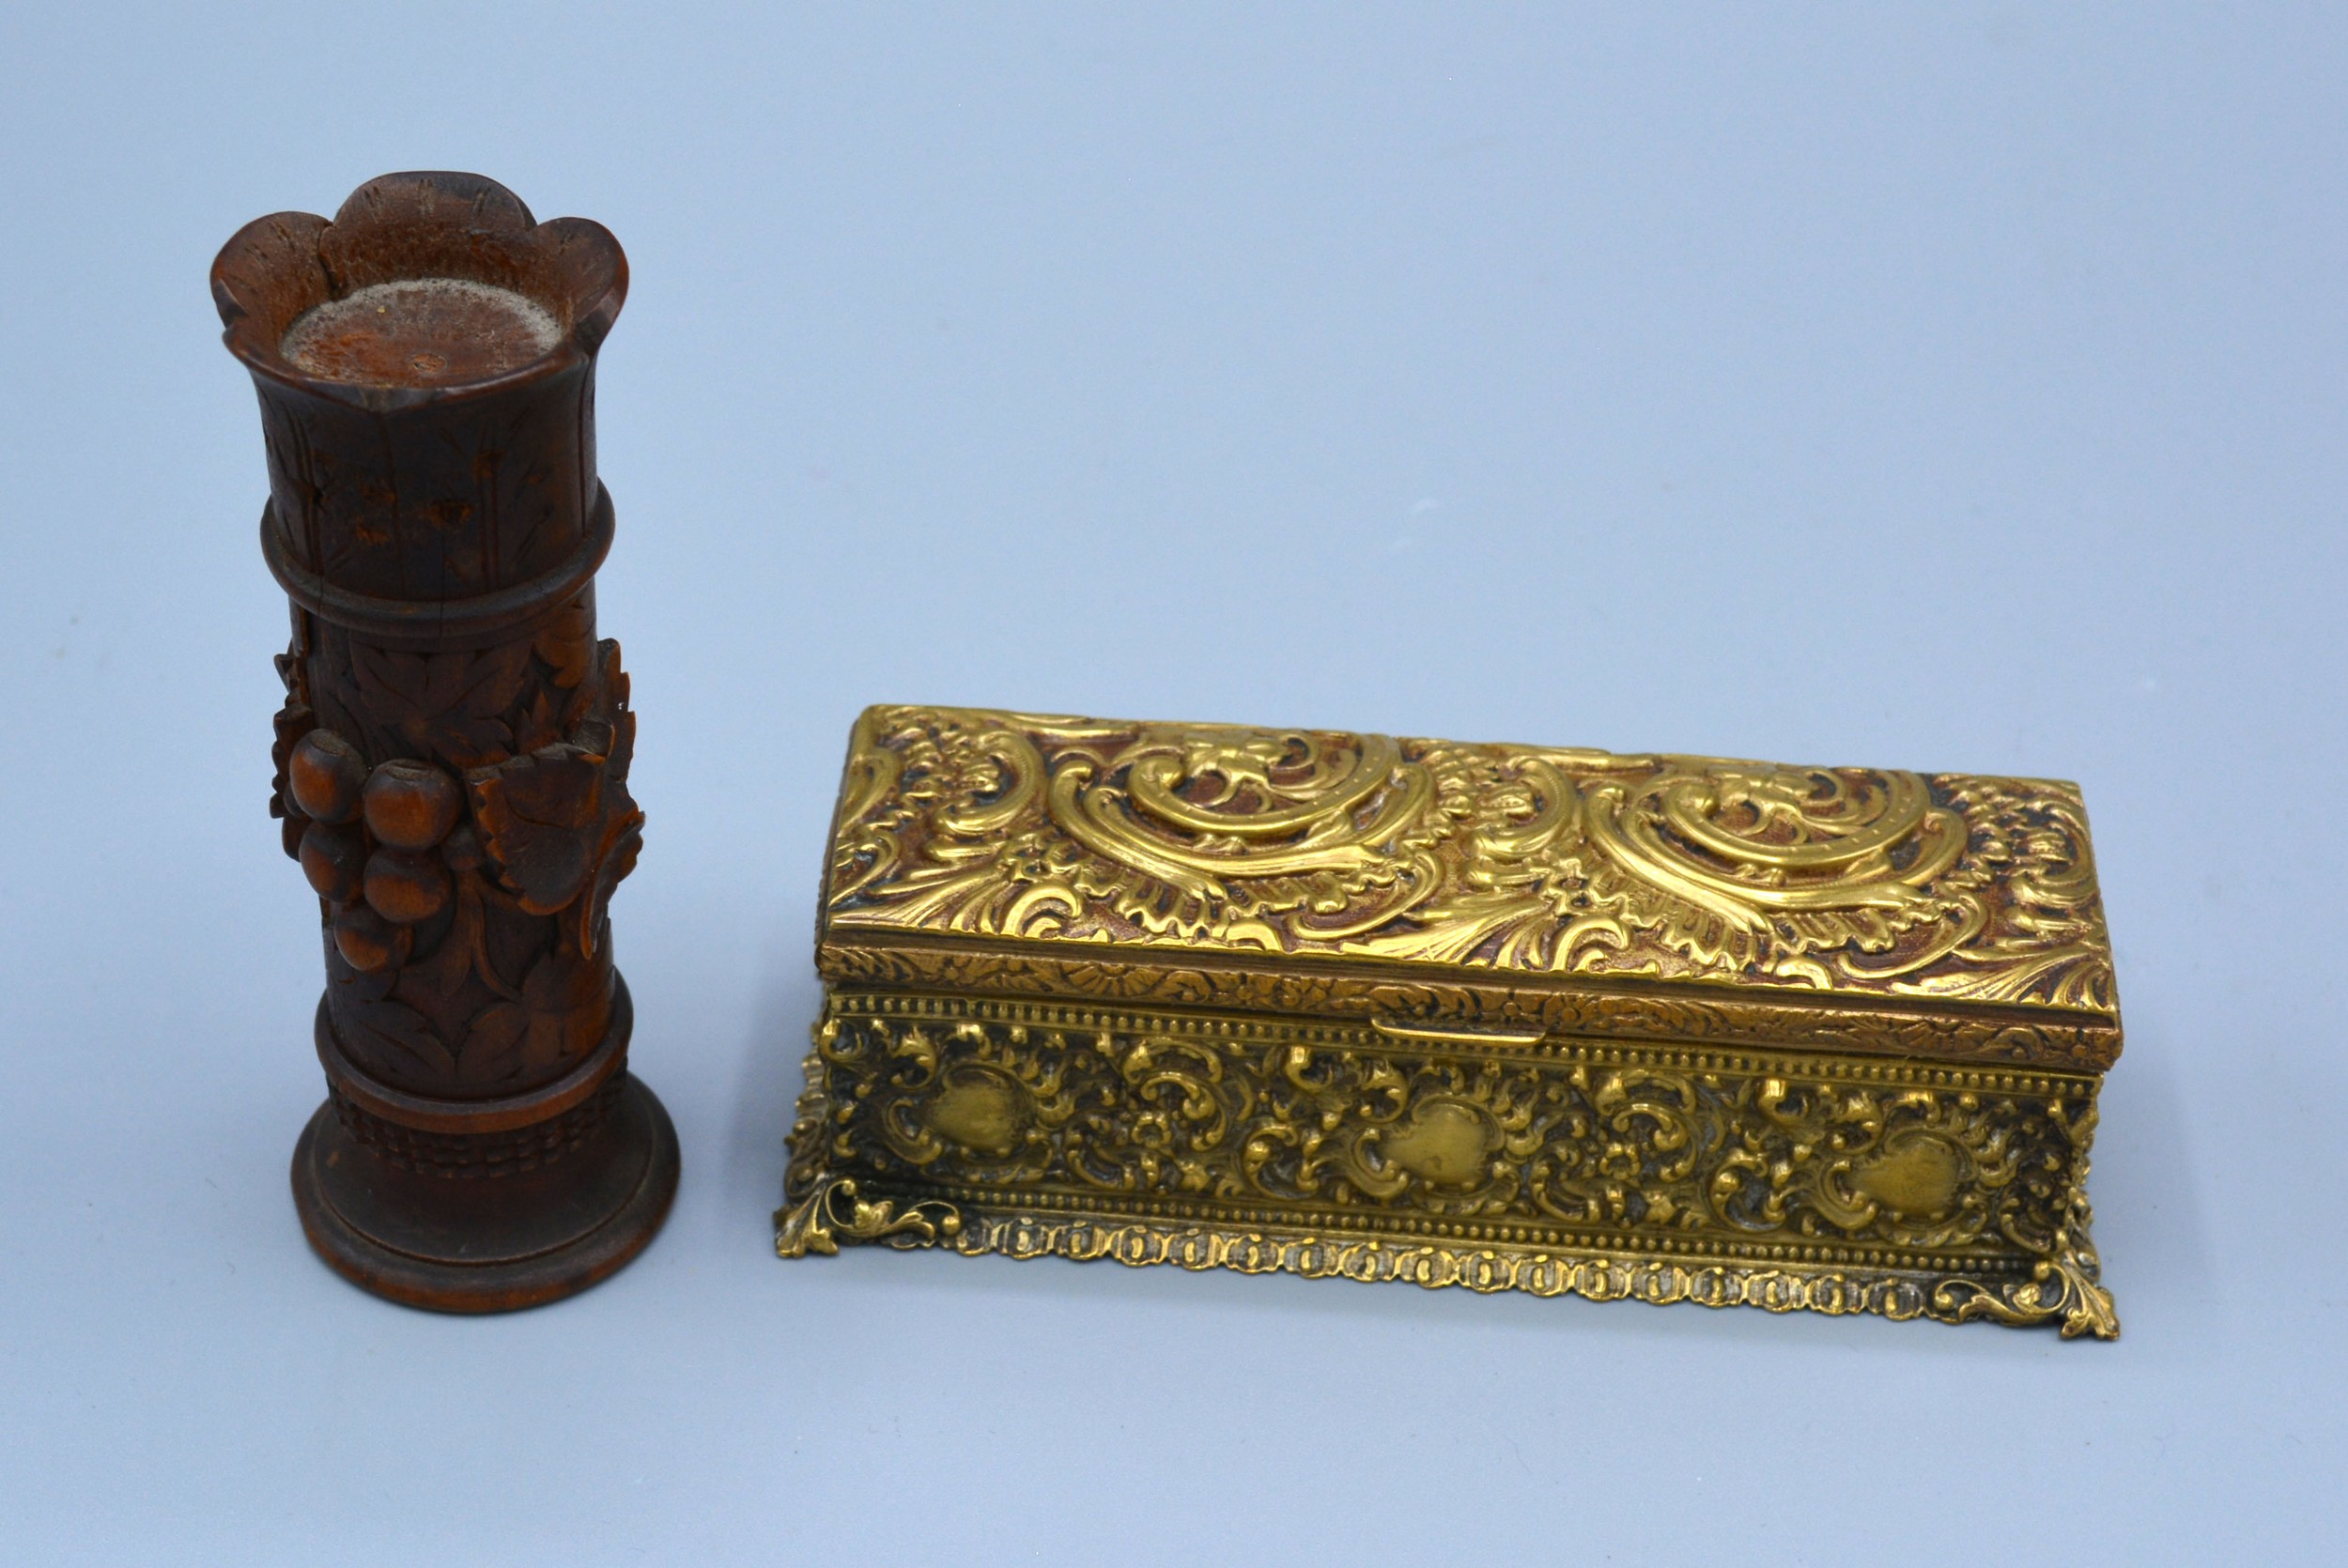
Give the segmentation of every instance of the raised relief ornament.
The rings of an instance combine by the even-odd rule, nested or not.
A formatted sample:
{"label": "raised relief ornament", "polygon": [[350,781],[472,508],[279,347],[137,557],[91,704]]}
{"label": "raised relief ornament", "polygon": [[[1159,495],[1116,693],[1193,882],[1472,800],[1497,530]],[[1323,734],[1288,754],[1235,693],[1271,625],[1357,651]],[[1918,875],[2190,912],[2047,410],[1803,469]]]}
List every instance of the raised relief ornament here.
{"label": "raised relief ornament", "polygon": [[679,1176],[675,1134],[657,1099],[626,1069],[633,1011],[611,953],[608,903],[637,860],[643,818],[627,787],[636,722],[616,641],[598,639],[594,578],[614,537],[614,506],[596,475],[593,391],[595,356],[626,296],[626,264],[612,235],[586,219],[537,223],[513,192],[474,174],[387,175],[357,189],[333,218],[286,211],[246,224],[218,254],[211,280],[228,346],[251,373],[259,396],[270,493],[259,529],[263,556],[291,603],[270,807],[317,898],[326,982],[314,1030],[329,1094],[297,1145],[291,1179],[305,1234],[326,1262],[368,1290],[414,1305],[469,1314],[529,1306],[583,1290],[632,1259],[661,1225]]}
{"label": "raised relief ornament", "polygon": [[2099,1080],[2122,1047],[2110,959],[2079,794],[2060,782],[915,707],[874,707],[855,729],[822,893],[817,961],[827,992],[796,1123],[777,1245],[789,1257],[858,1241],[1651,1300],[2058,1326],[2065,1336],[2119,1331],[2089,1237],[2085,1183]]}

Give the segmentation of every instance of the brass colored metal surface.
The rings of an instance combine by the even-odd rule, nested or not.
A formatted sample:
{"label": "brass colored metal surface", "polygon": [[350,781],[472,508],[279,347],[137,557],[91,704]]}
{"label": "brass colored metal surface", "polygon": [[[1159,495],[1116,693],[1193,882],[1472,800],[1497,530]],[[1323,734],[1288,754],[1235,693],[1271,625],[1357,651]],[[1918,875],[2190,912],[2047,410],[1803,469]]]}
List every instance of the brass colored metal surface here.
{"label": "brass colored metal surface", "polygon": [[1101,995],[1134,1001],[1458,1019],[1543,1029],[1622,1026],[1645,1036],[1747,1038],[2101,1069],[2118,1055],[2120,1022],[2082,804],[2069,783],[1388,739],[1332,732],[1099,722],[965,710],[874,707],[855,730],[828,870],[818,957],[827,978]]}
{"label": "brass colored metal surface", "polygon": [[802,1104],[778,1248],[796,1256],[853,1239],[1583,1295],[2060,1325],[2064,1334],[2118,1332],[2088,1233],[2084,1180],[2099,1077],[2121,1045],[2109,951],[2078,792],[2059,783],[1193,726],[1115,724],[964,710],[874,708],[857,723],[836,822],[817,954],[829,992]]}

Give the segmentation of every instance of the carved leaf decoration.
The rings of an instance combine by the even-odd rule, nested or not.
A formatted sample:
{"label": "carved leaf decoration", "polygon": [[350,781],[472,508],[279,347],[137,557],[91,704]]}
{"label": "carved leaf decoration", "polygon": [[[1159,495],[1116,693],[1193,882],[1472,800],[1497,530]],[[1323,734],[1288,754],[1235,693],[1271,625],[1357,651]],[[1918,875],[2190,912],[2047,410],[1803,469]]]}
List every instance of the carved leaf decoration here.
{"label": "carved leaf decoration", "polygon": [[291,626],[287,652],[272,657],[273,666],[291,701],[306,702],[309,697],[306,663],[311,642],[307,613],[299,607],[289,605]]}
{"label": "carved leaf decoration", "polygon": [[[447,909],[415,930],[414,947],[405,968],[411,983],[420,985],[427,995],[443,997],[453,994],[475,970],[483,918],[480,896],[470,884],[476,879],[470,875],[461,879]],[[495,976],[488,976],[494,989]]]}
{"label": "carved leaf decoration", "polygon": [[520,917],[518,901],[494,881],[494,869],[485,867],[467,875],[462,883],[476,891],[486,908],[476,952],[475,971],[486,986],[508,1001],[522,1001],[521,980],[537,959],[556,938],[556,933],[539,919]]}
{"label": "carved leaf decoration", "polygon": [[379,1001],[391,996],[400,978],[400,968],[395,965],[370,973],[355,971],[336,953],[330,930],[325,938],[330,979],[348,996],[363,1002]]}
{"label": "carved leaf decoration", "polygon": [[524,980],[518,1001],[494,1001],[472,1016],[459,1062],[460,1077],[469,1084],[492,1085],[558,1065],[564,1057],[593,1046],[593,1032],[599,1024],[598,972],[592,966],[549,951],[533,963]]}
{"label": "carved leaf decoration", "polygon": [[529,1032],[530,1017],[525,1008],[511,1002],[499,1002],[482,1009],[471,1021],[459,1060],[461,1076],[468,1084],[493,1084],[516,1076],[524,1067],[522,1047]]}
{"label": "carved leaf decoration", "polygon": [[635,735],[635,716],[628,709],[631,683],[622,667],[620,643],[607,638],[596,646],[601,663],[605,701],[613,731],[610,753],[609,774],[612,778],[626,780],[631,765]]}
{"label": "carved leaf decoration", "polygon": [[607,772],[613,780],[623,782],[627,778],[632,761],[637,724],[636,716],[631,711],[615,711],[611,723],[612,730]]}
{"label": "carved leaf decoration", "polygon": [[593,669],[598,647],[592,638],[595,612],[591,601],[583,594],[562,608],[538,634],[533,645],[536,654],[554,671],[553,684],[565,691],[578,686]]}
{"label": "carved leaf decoration", "polygon": [[555,951],[542,957],[526,976],[523,988],[530,1024],[523,1044],[523,1068],[540,1070],[560,1061],[574,1049],[582,1052],[593,1047],[593,1038],[575,1039],[599,998],[597,972]]}
{"label": "carved leaf decoration", "polygon": [[[583,956],[594,956],[597,935],[602,929],[609,901],[619,882],[634,869],[641,851],[643,814],[640,809],[609,816],[592,879],[592,896],[579,901],[579,924],[573,934],[576,946]],[[611,790],[626,799],[623,787],[614,782]]]}
{"label": "carved leaf decoration", "polygon": [[567,736],[571,744],[580,749],[605,759],[607,777],[612,773],[610,763],[615,730],[610,722],[598,718],[588,718],[577,725]]}
{"label": "carved leaf decoration", "polygon": [[363,753],[379,756],[393,754],[399,746],[396,730],[376,719],[363,703],[344,704],[331,686],[321,686],[314,694],[314,706],[317,710],[316,724],[343,735],[360,746]]}
{"label": "carved leaf decoration", "polygon": [[290,698],[275,715],[272,748],[273,777],[270,814],[284,820],[283,843],[288,856],[298,858],[300,840],[308,820],[290,798],[288,766],[293,748],[301,737],[317,727],[316,715],[308,704]]}
{"label": "carved leaf decoration", "polygon": [[353,1000],[339,1010],[338,1022],[348,1024],[357,1037],[344,1041],[363,1062],[390,1065],[393,1079],[424,1075],[443,1080],[458,1071],[456,1060],[421,1013],[400,1002],[386,998],[378,1000]]}
{"label": "carved leaf decoration", "polygon": [[605,758],[568,742],[548,746],[496,765],[472,769],[467,776],[474,818],[482,832],[484,847],[524,910],[533,915],[552,915],[572,903],[586,886],[595,863],[595,829],[603,801]]}
{"label": "carved leaf decoration", "polygon": [[555,707],[548,689],[542,685],[536,690],[519,716],[515,732],[515,750],[533,751],[559,740],[562,736],[561,716]]}
{"label": "carved leaf decoration", "polygon": [[356,641],[351,644],[352,666],[363,700],[377,717],[414,747],[463,768],[485,764],[511,750],[514,737],[504,715],[517,700],[531,650],[520,644],[476,653],[463,651],[426,654],[387,651]]}

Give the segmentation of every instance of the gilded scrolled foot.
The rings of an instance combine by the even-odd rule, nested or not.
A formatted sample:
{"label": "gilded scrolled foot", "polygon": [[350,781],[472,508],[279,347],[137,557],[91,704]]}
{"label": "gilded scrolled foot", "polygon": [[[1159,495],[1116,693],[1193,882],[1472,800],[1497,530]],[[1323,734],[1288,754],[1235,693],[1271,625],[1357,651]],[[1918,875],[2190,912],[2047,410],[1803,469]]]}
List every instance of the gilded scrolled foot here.
{"label": "gilded scrolled foot", "polygon": [[2100,1261],[2090,1236],[2091,1212],[2083,1192],[2075,1197],[2059,1250],[2034,1267],[2031,1280],[1993,1292],[1972,1282],[1949,1281],[1937,1287],[1933,1298],[1934,1314],[1956,1323],[1983,1317],[2004,1325],[2029,1327],[2058,1323],[2063,1339],[2091,1335],[2100,1340],[2116,1340],[2122,1332],[2112,1294],[2100,1284]]}
{"label": "gilded scrolled foot", "polygon": [[2091,1334],[2098,1339],[2116,1340],[2121,1331],[2111,1293],[2076,1268],[2051,1259],[2038,1266],[2031,1281],[1994,1293],[1971,1282],[1948,1282],[1937,1288],[1934,1298],[1935,1314],[1957,1323],[1983,1318],[2010,1326],[2035,1327],[2059,1322],[2061,1336],[2067,1339]]}
{"label": "gilded scrolled foot", "polygon": [[962,1217],[952,1205],[937,1202],[914,1204],[901,1213],[892,1200],[869,1201],[858,1197],[855,1178],[832,1176],[822,1180],[798,1203],[775,1214],[777,1255],[792,1259],[813,1253],[836,1256],[842,1240],[860,1241],[886,1240],[897,1246],[930,1244],[960,1235]]}

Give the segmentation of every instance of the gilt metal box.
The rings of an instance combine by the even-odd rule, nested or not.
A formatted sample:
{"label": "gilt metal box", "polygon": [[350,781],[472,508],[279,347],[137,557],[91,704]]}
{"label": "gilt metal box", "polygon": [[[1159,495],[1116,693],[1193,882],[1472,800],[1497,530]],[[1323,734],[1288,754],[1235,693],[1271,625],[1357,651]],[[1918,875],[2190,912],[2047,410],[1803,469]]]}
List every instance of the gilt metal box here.
{"label": "gilt metal box", "polygon": [[2085,1183],[2099,1080],[2122,1047],[2110,958],[2079,793],[2063,782],[1182,724],[1125,723],[946,708],[874,707],[856,726],[828,850],[816,953],[826,993],[795,1130],[778,1250],[794,1257],[852,1240],[1532,1292],[2056,1326],[2066,1335],[2118,1332],[2090,1238]]}

